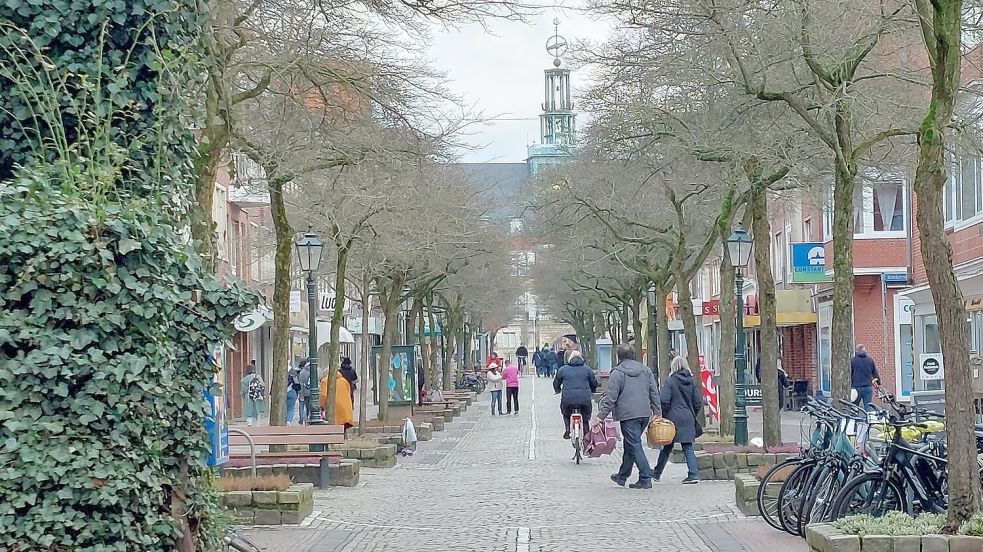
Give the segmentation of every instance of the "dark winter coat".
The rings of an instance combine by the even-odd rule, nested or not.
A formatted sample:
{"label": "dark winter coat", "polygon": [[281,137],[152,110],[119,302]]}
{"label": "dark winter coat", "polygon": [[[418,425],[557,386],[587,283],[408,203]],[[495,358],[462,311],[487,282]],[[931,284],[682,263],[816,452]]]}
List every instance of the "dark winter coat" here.
{"label": "dark winter coat", "polygon": [[873,359],[868,356],[865,351],[860,351],[851,359],[851,387],[855,388],[871,386],[873,378],[880,379],[880,377]]}
{"label": "dark winter coat", "polygon": [[527,357],[528,355],[528,350],[524,347],[520,346],[520,347],[516,349],[516,356],[519,357]]}
{"label": "dark winter coat", "polygon": [[561,393],[561,405],[577,405],[590,404],[593,392],[597,391],[598,383],[593,371],[584,361],[583,357],[578,357],[571,360],[570,364],[565,365],[559,369],[554,379],[553,384],[554,392]]}
{"label": "dark winter coat", "polygon": [[544,368],[546,365],[545,353],[537,349],[533,354],[531,361],[537,368]]}
{"label": "dark winter coat", "polygon": [[557,367],[561,364],[558,356],[556,352],[551,349],[549,349],[546,354],[546,367]]}
{"label": "dark winter coat", "polygon": [[697,425],[696,415],[694,409],[698,410],[701,406],[703,399],[701,389],[695,384],[692,374],[686,369],[678,371],[671,375],[663,386],[660,392],[663,416],[673,422],[676,427],[675,443],[692,443],[696,439]]}
{"label": "dark winter coat", "polygon": [[661,404],[658,387],[654,374],[648,367],[634,360],[624,360],[613,369],[609,377],[606,393],[600,402],[598,413],[598,418],[603,420],[610,412],[616,421],[622,421],[640,418],[650,418],[653,414],[661,416]]}
{"label": "dark winter coat", "polygon": [[358,378],[357,374],[351,364],[343,364],[339,371],[342,376],[349,382],[351,389],[354,392]]}

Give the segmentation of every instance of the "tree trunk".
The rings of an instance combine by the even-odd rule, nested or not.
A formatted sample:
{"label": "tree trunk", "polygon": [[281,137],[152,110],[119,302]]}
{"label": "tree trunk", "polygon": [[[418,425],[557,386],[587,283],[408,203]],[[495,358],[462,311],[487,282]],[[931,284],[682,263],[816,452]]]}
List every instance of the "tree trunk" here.
{"label": "tree trunk", "polygon": [[661,356],[658,369],[660,378],[660,382],[664,382],[668,379],[671,360],[671,337],[668,325],[668,317],[666,309],[666,299],[669,293],[668,286],[664,283],[658,283],[656,287],[656,332]]}
{"label": "tree trunk", "polygon": [[325,422],[334,424],[334,402],[337,372],[339,368],[340,332],[344,316],[347,268],[347,264],[350,251],[350,244],[337,244],[337,251],[335,289],[335,302],[331,320],[330,339],[327,358],[319,363],[322,373],[326,373],[328,378],[326,407],[325,412]]}
{"label": "tree trunk", "polygon": [[776,296],[774,276],[772,270],[770,251],[771,245],[768,212],[767,189],[759,188],[752,192],[749,207],[752,212],[752,233],[757,283],[759,313],[761,322],[759,328],[761,339],[760,356],[763,417],[763,440],[766,447],[781,445],[781,424],[779,404],[777,361],[778,354]]}
{"label": "tree trunk", "polygon": [[197,146],[197,155],[193,162],[196,176],[195,189],[195,204],[191,227],[192,236],[207,270],[214,272],[217,265],[213,215],[214,193],[217,176],[218,167],[229,143],[229,135],[225,109],[220,106],[219,94],[214,85],[214,79],[208,78],[207,82],[205,102],[206,115],[205,119],[206,123]]}
{"label": "tree trunk", "polygon": [[831,336],[831,391],[834,398],[849,399],[850,383],[850,362],[854,345],[853,304],[854,276],[853,271],[854,198],[856,167],[836,160],[835,171],[836,178],[834,192],[833,243],[834,271]]}
{"label": "tree trunk", "polygon": [[289,312],[291,277],[290,273],[293,242],[293,230],[287,218],[283,194],[283,182],[271,181],[269,185],[271,211],[276,239],[273,302],[273,313],[274,317],[272,347],[273,351],[272,381],[268,382],[271,400],[270,411],[270,425],[284,425],[286,420],[286,386],[290,349]]}
{"label": "tree trunk", "polygon": [[643,361],[643,352],[645,341],[642,331],[642,323],[640,311],[641,305],[641,298],[637,296],[632,299],[630,306],[632,325],[635,339],[634,346],[636,357],[639,361]]}
{"label": "tree trunk", "polygon": [[361,382],[358,427],[358,432],[360,436],[364,435],[364,425],[366,417],[368,390],[370,383],[369,369],[371,353],[368,330],[371,307],[371,279],[367,270],[363,273],[361,298],[362,308],[362,323],[360,363],[360,378]]}
{"label": "tree trunk", "polygon": [[[430,341],[430,337],[425,336],[426,330],[426,321],[423,310],[423,304],[422,300],[418,298],[414,298],[414,317],[417,321],[418,341],[421,349],[420,353],[421,365],[417,370],[421,370],[424,375],[425,384],[429,390],[433,388],[434,380],[432,376],[430,364],[430,358],[427,345]],[[431,326],[431,334],[434,330]]]}
{"label": "tree trunk", "polygon": [[449,324],[444,333],[444,341],[445,345],[443,353],[443,387],[445,391],[450,391],[453,387],[454,378],[453,367],[453,358],[456,347],[455,338],[457,332],[452,330]]}
{"label": "tree trunk", "polygon": [[433,310],[432,295],[428,297],[427,314],[428,321],[431,329],[431,335],[429,339],[430,346],[428,351],[429,361],[429,369],[430,371],[428,375],[434,388],[436,388],[438,364],[437,360],[438,354],[438,349],[436,335],[437,322]]}
{"label": "tree trunk", "polygon": [[387,419],[389,400],[389,380],[391,375],[393,339],[397,324],[396,310],[399,304],[401,290],[405,278],[401,275],[395,275],[386,286],[378,286],[380,290],[385,290],[385,295],[380,294],[385,319],[379,360],[376,369],[378,374],[376,379],[377,383],[379,400],[379,408],[378,419],[384,423]]}
{"label": "tree trunk", "polygon": [[[735,361],[736,341],[736,317],[735,270],[731,263],[727,247],[723,246],[720,268],[720,297],[719,304],[720,334],[719,353],[720,379],[717,387],[720,417],[720,434],[725,435],[733,435],[735,430],[734,417],[736,373]],[[721,231],[721,236],[729,235]]]}
{"label": "tree trunk", "polygon": [[930,3],[923,1],[916,2],[923,27],[923,36],[932,61],[933,87],[930,107],[919,132],[919,153],[914,185],[917,196],[917,224],[919,229],[920,247],[937,315],[945,370],[946,421],[948,440],[948,475],[949,495],[947,532],[953,533],[980,509],[980,494],[974,426],[973,397],[965,307],[962,294],[952,266],[952,250],[944,229],[942,193],[946,180],[945,134],[951,122],[960,81],[960,63],[962,2],[958,0],[942,0]]}

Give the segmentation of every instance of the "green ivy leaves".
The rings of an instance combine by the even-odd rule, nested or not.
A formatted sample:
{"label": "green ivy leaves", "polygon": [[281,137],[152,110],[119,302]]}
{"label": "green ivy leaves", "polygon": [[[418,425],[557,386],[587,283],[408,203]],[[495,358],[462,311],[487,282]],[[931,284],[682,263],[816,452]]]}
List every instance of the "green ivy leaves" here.
{"label": "green ivy leaves", "polygon": [[[208,448],[203,429],[204,404],[201,393],[213,374],[203,357],[210,347],[231,337],[234,317],[253,306],[257,298],[237,287],[229,287],[204,274],[182,238],[160,213],[147,212],[142,205],[121,205],[111,222],[103,223],[98,209],[75,196],[48,185],[51,175],[27,171],[0,190],[0,301],[0,431],[0,550],[14,547],[110,550],[172,550],[175,531],[168,504],[168,486],[196,481]],[[189,465],[191,480],[182,479],[181,463]],[[192,304],[192,290],[201,290],[201,301]],[[43,214],[34,210],[39,203],[47,207]],[[186,490],[192,498],[198,492],[192,487]]]}

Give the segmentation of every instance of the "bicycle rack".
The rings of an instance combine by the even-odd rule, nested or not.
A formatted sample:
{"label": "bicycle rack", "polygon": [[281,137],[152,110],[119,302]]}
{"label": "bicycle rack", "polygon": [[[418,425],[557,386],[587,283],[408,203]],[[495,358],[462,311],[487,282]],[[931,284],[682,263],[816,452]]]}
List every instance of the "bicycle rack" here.
{"label": "bicycle rack", "polygon": [[245,437],[248,442],[250,447],[251,469],[251,473],[252,477],[256,477],[257,473],[257,469],[255,445],[253,438],[246,432],[240,429],[230,427],[228,429],[229,433],[234,433]]}

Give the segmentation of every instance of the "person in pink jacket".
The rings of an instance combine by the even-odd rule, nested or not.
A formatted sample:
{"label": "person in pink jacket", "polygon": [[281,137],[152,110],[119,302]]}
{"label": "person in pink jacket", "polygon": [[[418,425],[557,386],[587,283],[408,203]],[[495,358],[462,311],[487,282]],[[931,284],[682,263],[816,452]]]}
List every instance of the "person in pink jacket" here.
{"label": "person in pink jacket", "polygon": [[506,396],[507,414],[513,414],[518,415],[519,370],[516,364],[509,364],[505,369],[502,374],[506,384]]}

